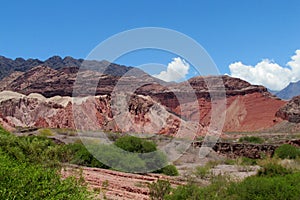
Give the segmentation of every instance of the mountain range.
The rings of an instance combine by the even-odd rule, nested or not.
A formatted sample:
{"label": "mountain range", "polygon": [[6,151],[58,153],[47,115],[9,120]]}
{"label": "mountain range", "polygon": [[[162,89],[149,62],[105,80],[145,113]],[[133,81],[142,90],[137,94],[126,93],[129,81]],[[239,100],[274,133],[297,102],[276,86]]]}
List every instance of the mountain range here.
{"label": "mountain range", "polygon": [[282,99],[287,99],[285,100],[291,99],[296,96],[300,95],[300,81],[296,82],[292,82],[286,87],[280,91],[275,93],[275,95],[281,98]]}
{"label": "mountain range", "polygon": [[[84,60],[82,59],[76,59],[69,56],[62,58],[59,56],[53,56],[44,61],[42,61],[38,59],[33,59],[31,58],[26,60],[22,58],[11,59],[3,56],[0,56],[0,79],[2,79],[10,74],[15,71],[24,72],[25,72],[37,66],[43,65],[49,67],[49,68],[57,70],[70,67],[77,68],[79,68],[82,64]],[[106,65],[108,65],[106,73],[116,76],[121,76],[132,68],[133,67],[128,67],[121,65],[110,63],[107,61],[87,61],[91,64],[96,67],[101,68],[106,67]]]}
{"label": "mountain range", "polygon": [[[251,132],[255,131],[280,130],[289,122],[289,127],[293,126],[294,131],[300,130],[297,124],[300,114],[292,111],[299,109],[298,99],[294,99],[289,102],[280,99],[268,92],[264,86],[252,85],[246,81],[228,76],[221,76],[195,77],[181,83],[167,83],[157,79],[139,69],[111,63],[104,61],[89,61],[88,65],[92,67],[83,70],[79,69],[83,59],[74,59],[70,57],[62,58],[55,56],[45,61],[34,59],[25,60],[20,58],[13,60],[0,56],[0,67],[2,80],[0,80],[0,123],[8,129],[13,129],[17,127],[35,127],[66,128],[86,130],[100,130],[127,132],[140,132],[173,135],[179,130],[187,134],[194,131],[199,135],[207,134],[212,123],[216,123],[217,119],[213,119],[212,104],[218,104],[218,100],[212,102],[211,95],[223,88],[226,96],[226,109],[219,114],[225,116],[225,121],[222,132]],[[113,96],[116,87],[131,87],[133,93],[129,94],[121,90],[117,91],[122,98],[116,103],[122,105],[127,105],[125,115],[113,111],[114,100]],[[84,77],[87,83],[95,86],[94,90],[90,87],[82,88],[81,84],[76,84],[76,77]],[[74,89],[81,92],[76,101],[80,103],[75,104],[72,96]],[[107,70],[99,72],[99,68],[108,66]],[[212,87],[208,87],[207,82],[214,83]],[[81,111],[80,115],[76,115],[76,111]],[[188,98],[195,94],[195,99]],[[192,87],[193,92],[187,88]],[[74,111],[74,106],[79,109]],[[91,97],[91,91],[95,96]],[[95,116],[89,116],[91,112]],[[80,122],[78,126],[75,121]]]}

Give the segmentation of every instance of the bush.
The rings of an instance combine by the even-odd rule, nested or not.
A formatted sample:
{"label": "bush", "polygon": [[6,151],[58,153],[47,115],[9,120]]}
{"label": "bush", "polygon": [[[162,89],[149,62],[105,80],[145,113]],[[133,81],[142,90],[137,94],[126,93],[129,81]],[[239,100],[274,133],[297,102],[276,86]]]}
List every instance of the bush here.
{"label": "bush", "polygon": [[262,138],[253,136],[244,136],[246,137],[241,137],[239,140],[239,142],[244,142],[253,143],[260,144],[264,142],[264,140]]}
{"label": "bush", "polygon": [[59,161],[64,155],[60,149],[61,145],[56,145],[53,141],[45,137],[37,136],[17,137],[13,135],[5,133],[2,129],[0,132],[0,149],[12,158],[21,161],[26,162],[30,162],[38,164],[42,164],[46,166],[54,166],[59,165]]}
{"label": "bush", "polygon": [[288,144],[284,144],[282,145],[276,149],[274,155],[282,159],[297,159],[295,158],[300,157],[300,149],[294,146]]}
{"label": "bush", "polygon": [[136,137],[132,136],[123,136],[125,137],[118,138],[114,144],[118,147],[126,151],[136,153],[147,153],[157,151],[156,144],[150,141]]}
{"label": "bush", "polygon": [[203,166],[200,166],[196,167],[196,169],[194,173],[196,176],[197,177],[202,178],[200,179],[208,177],[209,173],[211,168],[207,165]]}
{"label": "bush", "polygon": [[198,200],[202,199],[211,200],[229,200],[234,199],[239,200],[258,199],[256,200],[270,199],[274,200],[281,199],[298,200],[300,195],[300,173],[296,173],[283,176],[268,177],[254,176],[249,177],[240,182],[230,182],[221,178],[220,180],[214,181],[208,186],[204,187],[200,187],[196,185],[191,183],[172,189],[170,193],[163,198],[169,200],[180,200],[184,199],[191,200]]}
{"label": "bush", "polygon": [[51,136],[56,135],[52,132],[53,131],[47,128],[42,128],[44,129],[39,129],[39,135],[42,136]]}
{"label": "bush", "polygon": [[20,162],[11,158],[4,153],[0,151],[0,199],[17,199],[21,200],[32,199],[75,199],[73,200],[82,199],[89,199],[90,194],[87,192],[86,188],[82,187],[79,182],[74,179],[69,178],[62,180],[57,170],[55,170],[48,168],[42,167],[39,165],[24,162]]}
{"label": "bush", "polygon": [[168,194],[165,194],[164,199],[169,200],[196,200],[205,199],[202,197],[201,190],[197,185],[189,183],[190,184],[179,186],[177,188],[170,190],[172,191]]}
{"label": "bush", "polygon": [[268,177],[259,177],[255,176],[246,178],[245,180],[240,183],[231,183],[227,190],[226,194],[224,198],[229,199],[275,199],[281,199],[298,200],[300,196],[300,173],[296,173],[294,174],[289,174],[284,176]]}
{"label": "bush", "polygon": [[61,152],[61,146],[55,144],[50,140],[44,137],[17,137],[0,128],[0,199],[45,199],[75,199],[73,200],[82,199],[86,199],[92,196],[87,192],[86,188],[81,186],[81,183],[72,178],[69,178],[62,180],[59,174],[59,159],[64,156]]}
{"label": "bush", "polygon": [[159,180],[156,182],[152,182],[154,183],[149,184],[149,187],[148,185],[150,192],[150,198],[153,200],[161,200],[165,199],[165,196],[170,193],[171,189],[171,184],[167,181],[163,180]]}
{"label": "bush", "polygon": [[90,167],[96,167],[101,168],[108,169],[109,167],[102,163],[91,154],[86,148],[83,144],[75,143],[73,144],[71,144],[65,145],[64,150],[65,153],[66,151],[66,155],[69,155],[68,162],[72,163],[73,164],[82,165]]}
{"label": "bush", "polygon": [[242,164],[249,165],[257,165],[257,161],[254,159],[249,158],[245,157],[242,157]]}
{"label": "bush", "polygon": [[[112,168],[116,170],[124,171],[129,172],[143,172],[148,171],[152,169],[157,169],[162,167],[166,165],[167,161],[166,156],[161,152],[156,150],[156,145],[152,142],[146,141],[140,138],[130,136],[127,136],[117,139],[116,146],[112,145],[87,144],[86,146],[80,143],[68,144],[63,147],[63,151],[65,155],[65,162],[91,167],[106,168],[104,169]],[[178,175],[178,171],[176,170],[175,166],[167,166],[154,172],[159,173],[163,173],[169,175]],[[120,150],[121,146],[126,151]],[[142,152],[144,154],[138,154]]]}
{"label": "bush", "polygon": [[[119,152],[118,154],[124,154],[124,159],[123,157],[114,162],[119,162],[123,160],[125,165],[125,157],[130,160],[131,159],[136,160],[136,162],[141,164],[143,167],[142,163],[143,161],[145,167],[144,171],[154,170],[156,171],[153,172],[158,173],[164,173],[170,175],[177,175],[178,173],[174,165],[173,167],[169,166],[163,168],[164,165],[165,167],[167,163],[167,159],[166,157],[162,152],[158,151],[155,143],[151,141],[147,141],[147,140],[132,136],[123,136],[125,137],[118,138],[114,144],[119,148],[123,149],[124,150],[128,152],[125,152]],[[138,171],[142,171],[142,168],[140,167]],[[137,153],[136,154],[132,154],[128,153],[129,152],[133,153]],[[139,162],[137,158],[141,158]],[[159,168],[163,169],[159,170],[154,169],[160,169]],[[113,150],[117,153],[116,150]],[[132,162],[129,164],[132,165]]]}
{"label": "bush", "polygon": [[136,154],[129,153],[125,151],[120,150],[120,149],[113,145],[108,145],[102,144],[104,145],[88,145],[87,148],[94,156],[102,162],[114,169],[116,170],[135,173],[136,172],[144,172],[145,169],[146,171],[146,163]]}
{"label": "bush", "polygon": [[287,169],[282,166],[278,164],[273,163],[269,163],[265,165],[264,164],[263,168],[258,171],[258,176],[265,176],[269,177],[278,176],[282,176],[292,173],[292,171]]}
{"label": "bush", "polygon": [[155,173],[160,173],[170,176],[178,176],[179,174],[178,170],[177,169],[174,165],[168,165],[159,170],[155,171]]}

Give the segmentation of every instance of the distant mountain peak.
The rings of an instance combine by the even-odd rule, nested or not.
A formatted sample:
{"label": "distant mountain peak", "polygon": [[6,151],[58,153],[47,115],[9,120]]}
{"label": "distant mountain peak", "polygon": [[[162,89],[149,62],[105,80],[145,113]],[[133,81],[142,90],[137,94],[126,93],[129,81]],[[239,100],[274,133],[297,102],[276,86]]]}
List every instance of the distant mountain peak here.
{"label": "distant mountain peak", "polygon": [[[7,58],[4,56],[0,56],[0,80],[16,71],[25,72],[37,66],[43,65],[57,70],[70,67],[74,68],[80,68],[84,60],[85,59],[77,59],[70,56],[67,56],[63,58],[61,56],[55,55],[43,61],[42,61],[38,59],[34,59],[32,58],[26,59],[19,57],[13,60],[14,59]],[[129,67],[112,63],[106,60],[99,61],[95,60],[91,60],[93,61],[86,61],[86,63],[90,63],[91,65],[92,66],[100,68],[106,66],[107,68],[107,72],[108,74],[113,73],[113,75],[121,75],[125,73],[130,69],[133,67]]]}
{"label": "distant mountain peak", "polygon": [[296,82],[290,82],[289,85],[282,90],[276,93],[276,96],[280,97],[279,98],[287,100],[291,99],[295,96],[296,96],[300,95],[300,81]]}

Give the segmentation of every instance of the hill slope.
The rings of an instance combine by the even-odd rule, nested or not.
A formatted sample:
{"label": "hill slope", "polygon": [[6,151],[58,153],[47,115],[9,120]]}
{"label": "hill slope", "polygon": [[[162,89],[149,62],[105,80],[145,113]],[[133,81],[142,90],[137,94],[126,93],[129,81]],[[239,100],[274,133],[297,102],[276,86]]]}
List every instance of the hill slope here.
{"label": "hill slope", "polygon": [[[0,56],[0,80],[16,71],[21,72],[25,72],[33,68],[38,66],[43,65],[56,70],[62,69],[68,67],[79,68],[82,64],[84,60],[82,59],[76,59],[69,56],[62,58],[58,56],[55,56],[51,57],[44,61],[42,61],[38,59],[31,59],[31,58],[26,60],[22,58],[17,58],[13,60],[9,58],[3,57],[5,56]],[[127,67],[125,66],[112,63],[108,63],[107,61],[84,61],[87,62],[98,68],[104,67],[104,66],[108,65],[106,72],[106,74],[109,74],[115,76],[120,76],[124,74],[129,71],[133,67]]]}
{"label": "hill slope", "polygon": [[[207,131],[208,126],[220,119],[212,119],[212,108],[211,95],[225,92],[226,98],[226,117],[223,131],[227,132],[260,131],[270,128],[284,119],[274,115],[286,102],[274,97],[265,87],[251,84],[240,79],[227,76],[194,77],[185,82],[177,83],[167,83],[154,78],[141,70],[135,68],[111,64],[106,73],[100,73],[96,70],[108,64],[106,61],[101,62],[89,61],[93,69],[79,70],[77,64],[82,61],[69,58],[70,62],[65,61],[69,59],[60,59],[55,57],[50,60],[22,72],[18,71],[11,74],[0,81],[0,91],[11,91],[19,93],[10,99],[5,98],[6,92],[2,93],[0,111],[3,123],[10,123],[14,126],[65,127],[74,128],[74,123],[72,117],[72,107],[71,103],[61,106],[48,105],[51,98],[64,102],[71,102],[71,98],[74,89],[81,92],[79,97],[95,95],[100,96],[96,103],[87,103],[85,109],[96,109],[98,113],[95,128],[116,131],[120,130],[114,124],[114,117],[111,112],[111,96],[117,85],[121,89],[117,92],[122,93],[132,90],[134,94],[130,96],[131,106],[127,110],[133,120],[134,127],[129,124],[121,129],[121,131],[142,131],[148,122],[149,127],[145,132],[152,132],[173,134],[179,129],[179,124],[189,122],[199,124],[203,129],[197,132],[201,134]],[[154,119],[160,119],[158,110],[162,110],[165,116],[172,116],[168,124],[158,130]],[[78,76],[83,78],[84,84],[74,84]],[[206,86],[208,82],[212,83],[211,87]],[[36,94],[43,95],[36,98]],[[50,62],[50,67],[45,64]],[[178,97],[181,99],[180,105]],[[91,124],[86,126],[91,128]],[[71,67],[72,63],[76,66]],[[150,110],[155,108],[156,111]]]}
{"label": "hill slope", "polygon": [[284,99],[288,100],[291,99],[295,96],[300,95],[300,81],[294,83],[290,83],[287,87],[280,91],[276,93],[276,96],[281,97],[279,98]]}

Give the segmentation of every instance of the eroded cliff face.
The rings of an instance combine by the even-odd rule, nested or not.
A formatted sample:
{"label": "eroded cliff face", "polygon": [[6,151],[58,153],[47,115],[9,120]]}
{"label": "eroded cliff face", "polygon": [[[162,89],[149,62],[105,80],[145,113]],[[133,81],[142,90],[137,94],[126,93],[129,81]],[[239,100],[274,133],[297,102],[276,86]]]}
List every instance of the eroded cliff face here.
{"label": "eroded cliff face", "polygon": [[295,96],[297,97],[294,97],[278,110],[278,112],[276,112],[276,116],[277,116],[283,119],[293,123],[300,123],[300,96]]}
{"label": "eroded cliff face", "polygon": [[[285,102],[271,95],[264,86],[253,85],[243,80],[226,76],[213,76],[209,77],[195,77],[185,82],[164,87],[156,85],[151,89],[150,85],[140,88],[137,92],[150,96],[157,101],[164,105],[173,112],[185,119],[190,119],[196,122],[199,118],[199,123],[206,128],[214,120],[219,120],[211,118],[211,111],[212,107],[211,94],[221,92],[224,90],[226,98],[226,115],[223,130],[225,132],[261,131],[269,128],[281,122],[283,120],[275,115],[279,108],[285,104]],[[188,85],[190,85],[193,89],[198,101],[198,106],[188,100],[193,98],[183,98],[190,95],[184,88]],[[180,106],[176,96],[176,95],[181,97],[183,101]],[[206,82],[210,82],[211,86],[209,88]],[[185,113],[181,112],[183,106],[185,109]],[[179,91],[176,94],[170,91]],[[218,99],[213,103],[218,104]],[[195,112],[198,108],[200,112]]]}
{"label": "eroded cliff face", "polygon": [[[212,105],[211,96],[224,92],[226,103],[226,116],[223,131],[228,132],[257,131],[268,129],[284,120],[289,120],[282,111],[276,113],[286,102],[272,96],[265,87],[254,85],[240,79],[224,76],[195,77],[185,82],[177,83],[167,83],[158,80],[139,70],[133,69],[132,74],[128,69],[123,77],[109,74],[103,74],[96,71],[88,70],[79,71],[78,67],[72,67],[55,69],[44,66],[37,66],[25,72],[16,72],[0,81],[0,90],[10,90],[30,96],[2,101],[0,110],[3,116],[2,120],[7,120],[6,124],[12,123],[17,126],[62,127],[75,128],[72,109],[71,97],[74,91],[80,91],[78,97],[97,95],[96,100],[86,99],[82,107],[90,113],[95,113],[96,119],[91,118],[92,123],[82,127],[88,129],[92,127],[115,131],[133,131],[163,133],[168,134],[177,131],[180,123],[195,123],[204,128],[200,132],[209,126],[214,119],[218,122],[219,118],[212,119]],[[131,99],[126,109],[126,115],[112,114],[112,103],[110,98],[116,87],[120,87],[118,92],[132,91]],[[39,101],[32,98],[32,93],[37,93],[45,96],[47,100]],[[64,105],[54,103],[59,99],[68,103]],[[79,76],[84,84],[74,84]],[[118,127],[116,120],[119,120],[122,127]],[[218,99],[213,102],[218,105]],[[84,118],[77,117],[84,122]],[[162,128],[163,123],[168,125]],[[162,113],[167,115],[157,116]]]}
{"label": "eroded cliff face", "polygon": [[[54,69],[44,65],[39,65],[25,72],[21,72],[17,71],[11,74],[0,81],[0,91],[4,91],[7,90],[16,92],[27,95],[34,93],[40,94],[46,97],[61,96],[73,96],[73,91],[80,91],[81,96],[99,95],[110,94],[118,82],[129,87],[133,87],[148,82],[164,82],[150,76],[141,70],[134,68],[132,70],[126,69],[120,70],[116,72],[112,72],[118,67],[110,68],[103,72],[101,70],[93,69],[80,70],[78,67],[69,67],[57,69]],[[127,73],[125,72],[130,71],[120,80],[122,73]]]}
{"label": "eroded cliff face", "polygon": [[[0,93],[0,111],[1,122],[11,129],[14,127],[38,127],[61,128],[69,128],[89,131],[93,130],[116,131],[126,132],[153,133],[172,135],[181,127],[184,133],[194,132],[198,130],[197,124],[192,122],[186,122],[173,114],[168,112],[165,108],[150,98],[140,95],[135,95],[130,97],[123,93],[123,102],[118,102],[119,105],[112,104],[110,95],[100,95],[93,97],[76,97],[78,98],[56,96],[50,98],[46,98],[39,94],[34,93],[27,96],[19,93],[7,91],[0,92]],[[121,105],[129,105],[128,109]],[[121,111],[124,108],[128,110]],[[117,110],[114,113],[113,109]]]}

